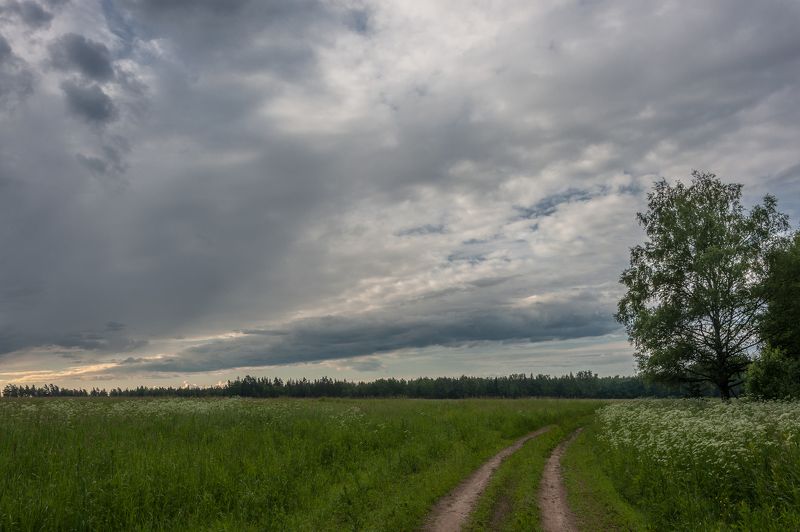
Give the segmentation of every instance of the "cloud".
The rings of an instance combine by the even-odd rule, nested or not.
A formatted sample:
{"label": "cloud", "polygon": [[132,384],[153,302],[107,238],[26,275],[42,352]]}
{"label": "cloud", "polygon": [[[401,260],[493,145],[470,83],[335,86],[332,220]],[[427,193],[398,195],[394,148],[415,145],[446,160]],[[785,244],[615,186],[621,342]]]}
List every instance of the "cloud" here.
{"label": "cloud", "polygon": [[81,154],[77,154],[76,156],[81,163],[88,169],[97,174],[104,174],[108,171],[109,167],[108,163],[104,160],[98,157],[89,156]]}
{"label": "cloud", "polygon": [[95,84],[86,85],[67,80],[62,82],[60,86],[65,96],[68,107],[75,115],[91,123],[102,124],[114,120],[117,114],[117,110],[111,98],[105,93],[101,87]]}
{"label": "cloud", "polygon": [[26,0],[19,2],[12,0],[4,8],[0,5],[0,13],[7,11],[17,16],[27,25],[33,28],[48,28],[53,17],[53,14],[46,10],[37,2]]}
{"label": "cloud", "polygon": [[0,355],[11,353],[33,347],[39,350],[72,350],[109,353],[119,353],[137,350],[147,345],[147,340],[132,338],[121,333],[121,329],[107,329],[103,331],[55,332],[27,335],[20,335],[0,334]]}
{"label": "cloud", "polygon": [[121,331],[125,328],[125,324],[111,320],[111,321],[106,322],[106,330],[108,331],[112,331],[116,332]]}
{"label": "cloud", "polygon": [[479,342],[497,342],[516,341],[539,342],[604,335],[618,328],[610,317],[610,312],[589,294],[581,294],[574,299],[549,302],[525,308],[500,308],[454,309],[434,315],[380,311],[357,315],[308,318],[293,322],[277,334],[272,330],[249,330],[233,337],[214,340],[188,349],[172,357],[149,360],[128,360],[129,370],[183,372],[208,371],[248,366],[267,366],[341,359],[433,346],[450,347]]}
{"label": "cloud", "polygon": [[442,233],[446,231],[446,227],[442,224],[435,225],[431,224],[423,224],[425,225],[410,228],[402,230],[396,233],[397,236],[418,236],[432,234]]}
{"label": "cloud", "polygon": [[560,205],[567,203],[574,202],[588,201],[595,195],[586,190],[578,190],[570,188],[565,191],[546,197],[537,201],[535,205],[529,207],[521,206],[516,207],[522,217],[527,218],[537,218],[551,215],[555,213]]}
{"label": "cloud", "polygon": [[12,51],[10,45],[4,37],[0,36],[0,61],[4,61],[8,59],[11,55]]}
{"label": "cloud", "polygon": [[385,369],[386,367],[378,357],[362,357],[351,360],[348,360],[341,363],[341,366],[355,370],[359,372],[374,372]]}
{"label": "cloud", "polygon": [[[338,364],[377,353],[391,372],[388,353],[422,349],[435,358],[475,345],[489,358],[482,371],[520,368],[495,354],[512,341],[528,347],[550,338],[582,338],[591,343],[614,327],[611,316],[630,247],[643,239],[634,219],[654,178],[685,178],[692,168],[706,168],[729,180],[744,183],[749,202],[770,191],[797,223],[800,68],[799,6],[790,2],[729,0],[668,3],[653,9],[630,0],[573,3],[505,1],[491,9],[481,3],[445,2],[275,0],[193,1],[126,0],[118,2],[39,3],[54,14],[49,26],[30,27],[6,9],[0,18],[0,245],[6,251],[0,263],[0,334],[4,361],[22,359],[43,367],[54,349],[85,354],[87,362],[132,357],[126,369],[149,367],[154,373],[331,360]],[[581,361],[574,352],[564,351],[564,369]]]}
{"label": "cloud", "polygon": [[26,62],[14,54],[11,45],[4,36],[0,33],[0,110],[4,107],[9,107],[22,100],[33,92],[34,82],[34,77],[32,72]]}
{"label": "cloud", "polygon": [[101,147],[100,154],[96,156],[92,155],[78,154],[76,156],[77,160],[94,174],[98,176],[113,175],[118,175],[123,173],[127,170],[127,165],[123,158],[123,150],[110,145],[105,145]]}
{"label": "cloud", "polygon": [[70,71],[77,71],[87,79],[100,82],[112,79],[114,74],[110,50],[103,44],[74,33],[67,33],[48,46],[52,65],[59,69]]}

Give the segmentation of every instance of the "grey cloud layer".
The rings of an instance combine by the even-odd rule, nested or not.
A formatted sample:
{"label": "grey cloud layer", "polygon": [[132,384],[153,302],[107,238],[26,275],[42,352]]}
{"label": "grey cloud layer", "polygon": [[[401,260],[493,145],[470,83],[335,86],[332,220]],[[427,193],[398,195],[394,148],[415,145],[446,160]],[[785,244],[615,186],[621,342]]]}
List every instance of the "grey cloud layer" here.
{"label": "grey cloud layer", "polygon": [[171,358],[152,360],[129,358],[121,365],[128,371],[198,372],[249,366],[267,366],[345,358],[430,346],[452,347],[477,342],[531,341],[536,342],[607,334],[617,327],[609,317],[609,310],[588,297],[525,309],[501,308],[483,308],[442,311],[435,315],[398,315],[386,312],[375,312],[364,315],[336,316],[299,320],[283,330],[246,330],[238,337],[213,341],[184,351]]}
{"label": "grey cloud layer", "polygon": [[[393,2],[127,0],[118,2],[85,1],[57,4],[11,3],[0,15],[0,245],[7,251],[0,260],[0,353],[55,349],[85,351],[88,360],[128,358],[125,370],[177,372],[322,360],[429,346],[595,336],[611,331],[617,277],[639,235],[633,217],[655,175],[686,176],[691,168],[705,168],[744,183],[749,194],[775,193],[796,222],[800,213],[797,145],[800,137],[800,36],[796,30],[800,7],[792,2],[679,2],[654,8],[632,1],[553,3],[511,2],[490,12],[479,5]],[[196,342],[189,348],[162,352],[158,343],[176,336],[205,338],[237,330],[249,331],[238,337]],[[35,18],[33,4],[52,16]]]}

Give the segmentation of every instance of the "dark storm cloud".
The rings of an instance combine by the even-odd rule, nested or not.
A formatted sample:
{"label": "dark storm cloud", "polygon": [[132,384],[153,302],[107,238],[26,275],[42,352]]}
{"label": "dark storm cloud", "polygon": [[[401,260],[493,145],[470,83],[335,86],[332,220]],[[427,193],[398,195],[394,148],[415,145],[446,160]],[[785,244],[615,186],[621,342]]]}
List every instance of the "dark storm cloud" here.
{"label": "dark storm cloud", "polygon": [[407,349],[437,346],[452,347],[478,342],[528,341],[535,342],[603,335],[617,328],[607,311],[588,295],[583,295],[580,299],[538,306],[530,309],[487,308],[470,310],[453,310],[430,316],[408,314],[401,316],[386,312],[341,317],[335,316],[301,320],[292,324],[278,336],[254,330],[235,338],[216,340],[180,353],[176,357],[158,360],[128,360],[128,370],[185,372],[218,370],[247,366],[267,366],[347,358]]}
{"label": "dark storm cloud", "polygon": [[0,356],[34,346],[41,348],[56,349],[75,349],[83,351],[96,351],[120,353],[139,349],[147,345],[147,340],[132,338],[118,333],[122,330],[109,329],[104,332],[70,332],[28,335],[8,334],[0,334]]}
{"label": "dark storm cloud", "polygon": [[105,93],[101,87],[95,84],[86,85],[67,80],[62,82],[60,86],[64,94],[69,109],[77,116],[91,123],[102,124],[110,121],[114,119],[117,111],[111,98]]}
{"label": "dark storm cloud", "polygon": [[73,70],[81,73],[84,77],[96,81],[107,81],[114,76],[111,54],[108,48],[103,44],[74,33],[64,35],[48,46],[52,64],[57,68],[63,70]]}
{"label": "dark storm cloud", "polygon": [[[0,176],[7,176],[10,184],[0,197],[0,236],[4,242],[15,241],[15,255],[6,257],[0,272],[3,286],[31,287],[15,301],[0,299],[0,317],[13,315],[14,327],[0,330],[15,338],[17,348],[38,346],[42,318],[55,330],[82,330],[113,315],[148,332],[171,333],[177,325],[201,321],[209,308],[237,309],[244,294],[256,295],[251,304],[269,296],[289,302],[304,290],[279,281],[284,258],[291,250],[292,233],[309,221],[304,209],[326,196],[308,176],[324,175],[329,158],[310,155],[301,143],[279,141],[263,150],[271,169],[271,179],[264,181],[265,161],[261,158],[227,171],[225,180],[206,168],[188,168],[183,177],[154,172],[154,177],[165,180],[162,186],[118,195],[101,194],[105,201],[87,206],[75,193],[97,194],[82,177],[85,173],[69,147],[60,143],[55,131],[41,129],[41,140],[49,142],[52,150],[38,161],[40,170],[30,175],[20,175],[11,157],[0,157]],[[9,139],[38,130],[36,123],[22,122],[0,132],[0,138]],[[302,277],[313,272],[314,260],[306,265],[290,265],[291,270]],[[26,158],[37,152],[33,144],[18,147],[17,157]],[[252,266],[261,264],[260,280],[255,287]],[[309,293],[318,289],[315,281],[304,283]],[[237,328],[247,321],[229,321],[225,325]],[[209,130],[192,124],[189,130]],[[273,291],[283,284],[282,294]],[[10,144],[0,141],[0,150]],[[238,298],[225,301],[232,294]]]}

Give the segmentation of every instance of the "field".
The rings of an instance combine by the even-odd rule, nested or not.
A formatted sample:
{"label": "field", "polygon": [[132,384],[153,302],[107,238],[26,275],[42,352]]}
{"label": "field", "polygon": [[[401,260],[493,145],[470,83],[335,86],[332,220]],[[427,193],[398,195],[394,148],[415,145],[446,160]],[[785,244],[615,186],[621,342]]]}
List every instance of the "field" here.
{"label": "field", "polygon": [[112,399],[99,399],[0,399],[0,530],[416,530],[422,525],[435,502],[490,457],[519,437],[545,425],[551,430],[525,444],[498,469],[467,523],[467,530],[538,530],[540,519],[537,498],[542,468],[553,448],[579,426],[586,427],[561,460],[569,503],[582,530],[800,530],[800,403],[702,400],[642,400],[615,402],[572,400],[486,400]]}
{"label": "field", "polygon": [[[599,486],[594,490],[618,501],[607,506],[616,508],[617,518],[627,523],[639,521],[656,530],[800,530],[800,402],[774,402],[699,400],[650,400],[624,402],[606,406],[598,412],[594,425],[580,445],[574,446],[573,461],[580,462],[582,454],[590,454],[599,466],[587,483]],[[583,475],[591,467],[583,466]],[[599,487],[613,485],[613,490]]]}
{"label": "field", "polygon": [[455,401],[397,400],[95,399],[7,399],[0,401],[0,530],[114,530],[147,529],[265,530],[413,530],[421,525],[431,504],[486,459],[518,437],[544,425],[569,424],[595,410],[600,402],[557,400],[473,400]]}

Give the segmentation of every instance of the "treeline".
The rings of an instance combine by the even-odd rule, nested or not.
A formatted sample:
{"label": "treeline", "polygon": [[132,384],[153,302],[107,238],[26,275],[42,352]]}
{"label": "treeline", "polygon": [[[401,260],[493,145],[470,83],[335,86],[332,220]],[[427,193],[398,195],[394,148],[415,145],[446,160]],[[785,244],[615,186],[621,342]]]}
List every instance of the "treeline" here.
{"label": "treeline", "polygon": [[391,378],[365,382],[356,382],[325,377],[313,380],[244,376],[218,386],[200,387],[147,387],[103,389],[94,388],[90,390],[62,388],[51,384],[42,387],[7,384],[3,390],[4,397],[259,397],[342,397],[357,398],[398,397],[444,399],[480,397],[516,398],[523,397],[602,398],[672,397],[713,395],[714,390],[708,387],[685,385],[671,385],[650,382],[639,376],[600,377],[588,370],[562,376],[513,374],[505,377],[422,377],[408,380]]}
{"label": "treeline", "polygon": [[94,389],[90,392],[84,389],[78,389],[62,388],[53,384],[47,384],[41,387],[27,385],[23,386],[19,385],[9,384],[3,388],[2,395],[5,397],[77,397],[100,396],[100,390]]}

